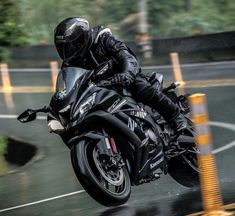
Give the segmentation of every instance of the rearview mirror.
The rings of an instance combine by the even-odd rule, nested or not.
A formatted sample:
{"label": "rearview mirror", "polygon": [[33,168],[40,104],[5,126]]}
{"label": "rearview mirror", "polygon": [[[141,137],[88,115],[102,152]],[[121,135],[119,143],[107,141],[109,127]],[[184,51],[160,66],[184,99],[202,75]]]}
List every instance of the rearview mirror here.
{"label": "rearview mirror", "polygon": [[35,120],[37,115],[36,114],[37,112],[33,110],[29,109],[25,110],[22,114],[19,115],[17,119],[21,122],[24,123],[29,122]]}

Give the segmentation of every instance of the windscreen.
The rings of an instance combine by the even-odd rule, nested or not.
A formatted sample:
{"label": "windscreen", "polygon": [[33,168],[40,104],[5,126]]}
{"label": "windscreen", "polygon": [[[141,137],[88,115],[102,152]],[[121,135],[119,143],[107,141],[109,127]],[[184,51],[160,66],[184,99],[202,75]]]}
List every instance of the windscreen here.
{"label": "windscreen", "polygon": [[71,91],[75,84],[78,79],[84,75],[87,71],[87,70],[81,68],[73,67],[67,67],[65,68],[59,72],[57,80],[56,89],[57,92],[61,92],[62,91],[66,94],[67,94]]}

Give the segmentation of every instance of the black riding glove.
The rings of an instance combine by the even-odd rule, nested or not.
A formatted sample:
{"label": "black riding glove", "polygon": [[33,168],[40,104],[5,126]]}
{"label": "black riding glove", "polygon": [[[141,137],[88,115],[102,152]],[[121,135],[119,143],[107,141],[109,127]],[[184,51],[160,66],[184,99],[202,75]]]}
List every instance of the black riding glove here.
{"label": "black riding glove", "polygon": [[123,86],[127,86],[131,85],[134,81],[134,76],[131,75],[127,73],[117,73],[119,74],[115,74],[112,78],[111,82],[114,84],[122,84]]}

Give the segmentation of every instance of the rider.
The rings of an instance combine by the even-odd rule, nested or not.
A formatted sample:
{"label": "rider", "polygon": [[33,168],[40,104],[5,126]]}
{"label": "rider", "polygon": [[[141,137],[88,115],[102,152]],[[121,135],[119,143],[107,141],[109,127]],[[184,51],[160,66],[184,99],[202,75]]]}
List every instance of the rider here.
{"label": "rider", "polygon": [[187,126],[186,121],[180,113],[179,108],[163,93],[152,86],[140,71],[140,67],[137,59],[134,53],[122,42],[114,37],[109,29],[102,26],[91,28],[87,20],[76,17],[65,18],[55,29],[54,38],[55,45],[59,55],[63,59],[62,68],[71,66],[76,67],[81,67],[87,69],[94,69],[103,62],[112,59],[118,64],[118,72],[114,72],[112,79],[114,83],[119,83],[129,88],[135,100],[143,103],[158,111],[163,117],[178,133],[183,131]]}

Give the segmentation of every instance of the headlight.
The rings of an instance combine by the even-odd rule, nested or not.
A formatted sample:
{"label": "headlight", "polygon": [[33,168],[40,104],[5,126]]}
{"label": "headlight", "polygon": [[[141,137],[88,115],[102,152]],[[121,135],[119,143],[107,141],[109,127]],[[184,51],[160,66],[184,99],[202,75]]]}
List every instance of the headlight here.
{"label": "headlight", "polygon": [[97,92],[96,94],[96,92],[94,93],[85,100],[87,101],[85,101],[80,105],[79,110],[79,114],[82,115],[90,110],[94,104]]}

